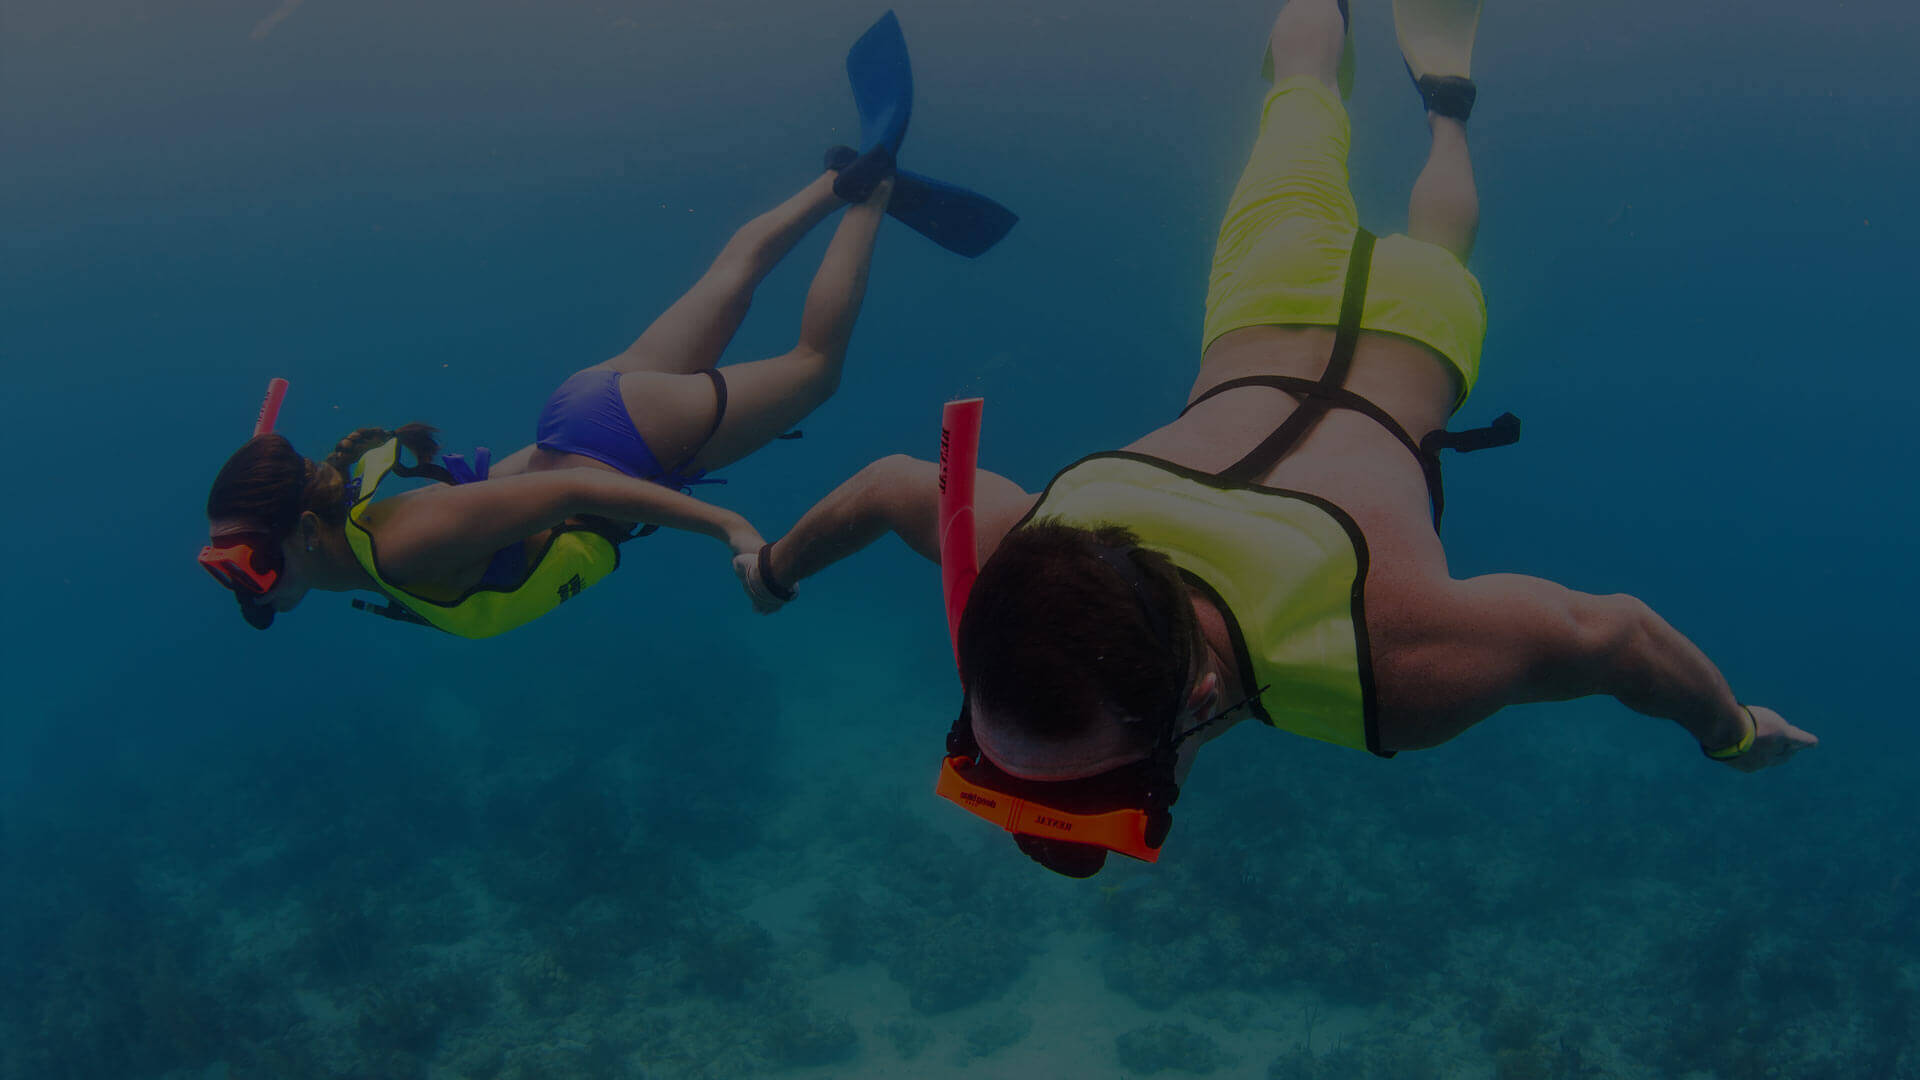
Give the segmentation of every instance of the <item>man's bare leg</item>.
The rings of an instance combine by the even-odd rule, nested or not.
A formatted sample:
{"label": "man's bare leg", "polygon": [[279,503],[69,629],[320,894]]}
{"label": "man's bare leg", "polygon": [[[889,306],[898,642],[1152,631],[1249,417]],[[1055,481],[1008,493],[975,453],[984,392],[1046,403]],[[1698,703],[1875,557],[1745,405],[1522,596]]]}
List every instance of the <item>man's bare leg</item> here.
{"label": "man's bare leg", "polygon": [[777,207],[751,220],[735,233],[700,280],[665,312],[625,351],[599,367],[626,373],[641,372],[692,373],[714,367],[746,315],[758,284],[809,230],[844,203],[831,192],[835,174],[828,171]]}
{"label": "man's bare leg", "polygon": [[1426,107],[1431,136],[1429,157],[1410,195],[1408,233],[1412,238],[1444,247],[1464,265],[1473,247],[1479,221],[1479,206],[1464,126],[1477,96],[1471,77],[1471,56],[1481,10],[1481,0],[1394,0],[1396,31],[1407,68]]}
{"label": "man's bare leg", "polygon": [[1345,34],[1345,23],[1336,0],[1288,0],[1276,18],[1271,32],[1270,43],[1274,83],[1299,75],[1314,77],[1338,93],[1338,73]]}
{"label": "man's bare leg", "polygon": [[1432,134],[1429,157],[1413,188],[1409,202],[1408,235],[1414,239],[1433,243],[1453,253],[1465,265],[1473,248],[1479,222],[1479,206],[1464,122],[1430,113],[1427,117]]}

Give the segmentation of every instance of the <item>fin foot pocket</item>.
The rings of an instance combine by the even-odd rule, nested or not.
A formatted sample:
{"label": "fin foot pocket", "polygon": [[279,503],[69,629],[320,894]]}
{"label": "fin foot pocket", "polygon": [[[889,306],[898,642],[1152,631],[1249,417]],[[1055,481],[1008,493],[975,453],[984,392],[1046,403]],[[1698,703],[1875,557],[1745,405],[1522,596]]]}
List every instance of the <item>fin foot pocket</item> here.
{"label": "fin foot pocket", "polygon": [[1465,123],[1469,118],[1477,96],[1477,86],[1471,79],[1455,76],[1414,76],[1414,83],[1427,110],[1436,115],[1453,119]]}
{"label": "fin foot pocket", "polygon": [[[893,154],[883,146],[875,146],[853,158],[837,169],[838,174],[834,183],[834,193],[840,198],[850,203],[859,203],[867,200],[882,181],[896,172]],[[837,147],[829,152],[829,161],[834,159],[836,152],[850,148]]]}

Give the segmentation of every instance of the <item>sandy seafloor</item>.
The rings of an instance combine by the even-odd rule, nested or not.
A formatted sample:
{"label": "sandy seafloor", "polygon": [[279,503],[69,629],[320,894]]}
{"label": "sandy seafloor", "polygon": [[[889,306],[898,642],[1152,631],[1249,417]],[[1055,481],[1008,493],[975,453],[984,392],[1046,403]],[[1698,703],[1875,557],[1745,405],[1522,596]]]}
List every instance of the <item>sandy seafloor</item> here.
{"label": "sandy seafloor", "polygon": [[[1596,699],[1512,710],[1444,747],[1386,762],[1246,726],[1201,756],[1160,866],[1119,865],[1086,884],[1056,879],[930,791],[957,695],[933,570],[890,540],[816,578],[775,618],[753,616],[711,542],[661,534],[556,616],[493,642],[454,642],[316,597],[257,635],[193,565],[210,477],[242,437],[268,376],[293,381],[281,428],[311,455],[359,424],[437,423],[451,448],[518,446],[557,380],[624,347],[749,216],[792,192],[853,125],[839,58],[880,8],[865,4],[298,0],[15,0],[0,16],[0,419],[9,453],[0,753],[0,1080],[729,1080],[747,1077],[1215,1077],[1323,1080],[1920,1080],[1920,836],[1912,714],[1912,353],[1920,22],[1909,4],[1490,4],[1481,29],[1472,138],[1484,215],[1474,262],[1491,310],[1482,375],[1460,423],[1520,413],[1522,445],[1449,462],[1446,540],[1454,573],[1520,572],[1645,599],[1710,654],[1742,698],[1777,708],[1824,740],[1785,769],[1749,778],[1704,761],[1682,731]],[[829,486],[884,453],[934,454],[941,400],[988,398],[983,464],[1036,491],[1059,466],[1166,421],[1190,381],[1213,232],[1251,140],[1267,2],[943,3],[901,3],[920,93],[904,163],[996,194],[1023,216],[1002,248],[966,263],[889,224],[839,396],[704,494],[778,535]],[[1367,224],[1397,230],[1426,139],[1382,3],[1356,0],[1353,190]],[[786,349],[824,228],[763,286],[728,363]]]}

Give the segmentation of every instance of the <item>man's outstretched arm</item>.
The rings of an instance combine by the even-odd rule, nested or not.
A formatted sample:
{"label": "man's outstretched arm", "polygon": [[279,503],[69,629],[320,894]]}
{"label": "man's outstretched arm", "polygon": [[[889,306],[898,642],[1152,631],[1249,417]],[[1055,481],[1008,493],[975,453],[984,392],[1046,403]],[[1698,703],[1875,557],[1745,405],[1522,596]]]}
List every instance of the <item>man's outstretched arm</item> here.
{"label": "man's outstretched arm", "polygon": [[1416,749],[1438,745],[1507,705],[1606,695],[1643,714],[1676,721],[1705,748],[1733,747],[1754,730],[1753,747],[1728,763],[1744,771],[1757,771],[1818,743],[1816,737],[1789,724],[1773,710],[1741,704],[1717,668],[1699,648],[1638,599],[1625,595],[1596,596],[1521,575],[1489,575],[1441,585],[1436,593],[1400,607],[1385,623],[1376,669],[1382,700],[1382,740],[1392,749]]}
{"label": "man's outstretched arm", "polygon": [[[736,569],[757,607],[765,613],[781,606],[774,594],[789,592],[801,580],[862,549],[890,532],[899,535],[915,552],[935,563],[939,560],[938,516],[939,500],[937,463],[893,454],[867,465],[808,510],[786,535],[768,546],[763,560],[747,556],[736,560]],[[1034,498],[1001,475],[977,469],[975,493],[977,554],[983,564]]]}

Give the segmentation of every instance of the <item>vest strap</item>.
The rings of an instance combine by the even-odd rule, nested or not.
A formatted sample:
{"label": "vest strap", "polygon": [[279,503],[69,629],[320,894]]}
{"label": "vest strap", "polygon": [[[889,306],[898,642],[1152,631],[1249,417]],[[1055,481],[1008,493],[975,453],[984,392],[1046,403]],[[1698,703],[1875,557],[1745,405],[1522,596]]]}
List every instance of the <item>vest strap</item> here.
{"label": "vest strap", "polygon": [[1332,406],[1323,392],[1341,390],[1350,370],[1358,339],[1375,236],[1366,229],[1358,229],[1350,255],[1343,292],[1340,320],[1333,349],[1326,370],[1315,386],[1319,392],[1308,395],[1286,420],[1243,458],[1217,475],[1223,481],[1238,484],[1250,483],[1271,469],[1303,439]]}
{"label": "vest strap", "polygon": [[1319,380],[1277,375],[1241,377],[1219,384],[1198,397],[1181,412],[1182,416],[1204,401],[1229,390],[1255,385],[1281,389],[1301,399],[1298,407],[1251,452],[1215,476],[1224,481],[1242,485],[1252,483],[1284,458],[1332,408],[1342,408],[1366,414],[1394,435],[1418,460],[1428,489],[1434,527],[1438,533],[1444,506],[1444,491],[1439,451],[1469,452],[1513,444],[1520,438],[1521,420],[1511,412],[1503,413],[1487,426],[1461,431],[1435,430],[1417,442],[1391,415],[1369,400],[1345,388],[1357,345],[1375,236],[1364,229],[1358,229],[1350,256],[1335,342],[1325,371]]}

